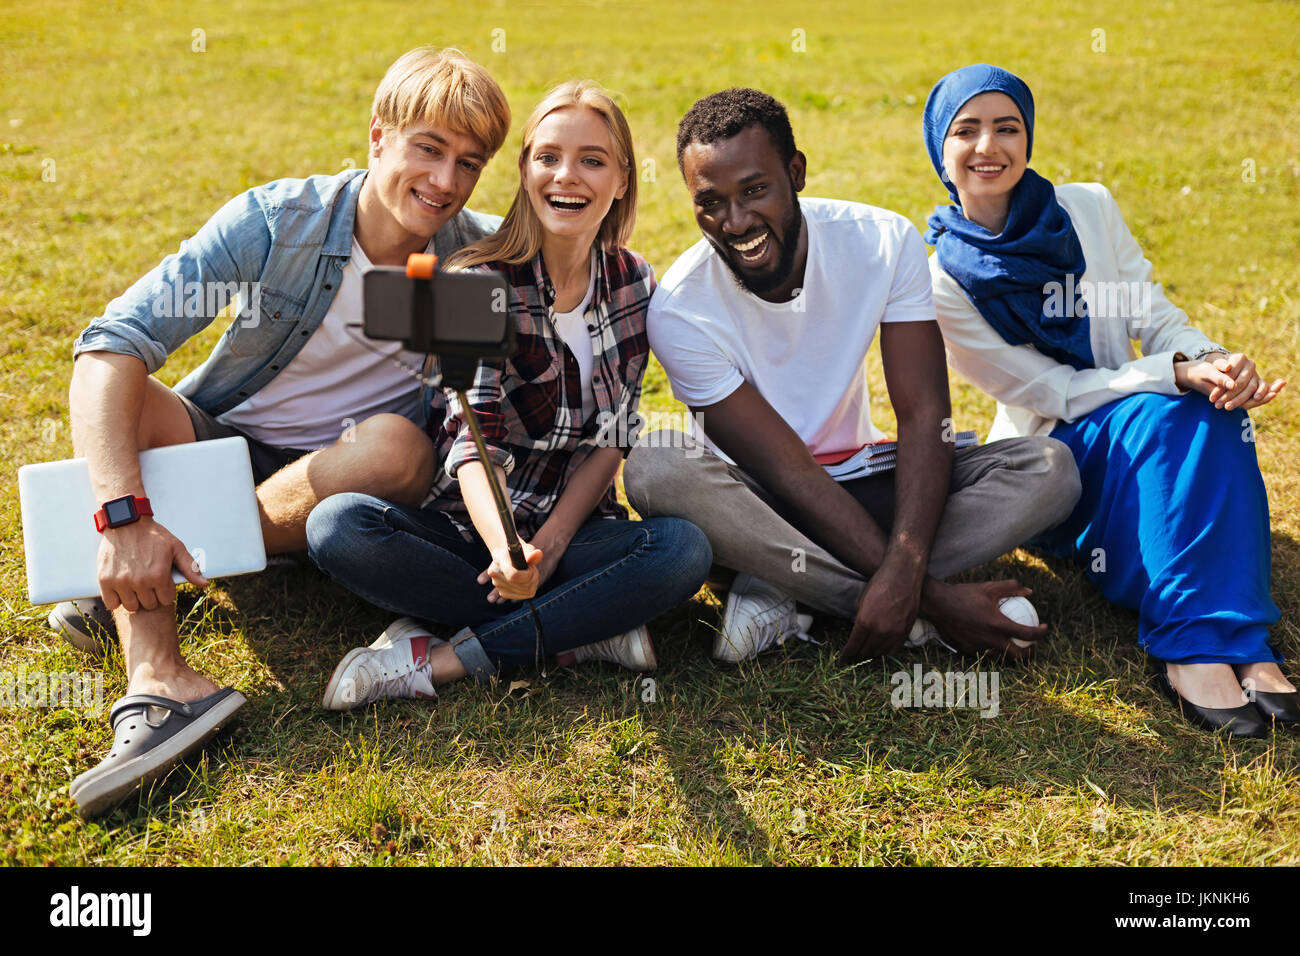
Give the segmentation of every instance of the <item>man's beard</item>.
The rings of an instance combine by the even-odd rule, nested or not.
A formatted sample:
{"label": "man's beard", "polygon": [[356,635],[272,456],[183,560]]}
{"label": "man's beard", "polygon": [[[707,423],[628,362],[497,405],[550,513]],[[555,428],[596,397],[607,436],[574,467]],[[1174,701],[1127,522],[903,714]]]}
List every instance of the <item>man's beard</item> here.
{"label": "man's beard", "polygon": [[762,296],[778,288],[788,280],[793,269],[803,221],[798,197],[795,193],[791,219],[782,225],[781,246],[781,255],[774,270],[766,275],[755,278],[742,274],[734,262],[730,251],[719,250],[723,261],[728,267],[735,282],[743,289],[755,295]]}

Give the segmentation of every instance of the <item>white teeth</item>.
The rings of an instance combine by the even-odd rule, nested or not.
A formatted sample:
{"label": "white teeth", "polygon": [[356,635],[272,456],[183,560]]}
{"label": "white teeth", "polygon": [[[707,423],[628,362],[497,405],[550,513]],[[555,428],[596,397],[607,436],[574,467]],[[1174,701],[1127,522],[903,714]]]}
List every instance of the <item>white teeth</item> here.
{"label": "white teeth", "polygon": [[995,172],[999,171],[1004,167],[995,165],[996,166],[978,166],[972,167],[975,171],[982,172]]}
{"label": "white teeth", "polygon": [[750,251],[758,247],[766,238],[768,234],[765,233],[746,243],[740,244],[733,244],[733,248],[742,253]]}
{"label": "white teeth", "polygon": [[419,201],[432,208],[438,209],[445,208],[446,204],[439,204],[427,199],[417,192],[413,191],[413,193]]}
{"label": "white teeth", "polygon": [[554,204],[559,205],[567,205],[580,208],[588,204],[589,200],[585,198],[576,196],[563,196],[553,195],[547,198]]}

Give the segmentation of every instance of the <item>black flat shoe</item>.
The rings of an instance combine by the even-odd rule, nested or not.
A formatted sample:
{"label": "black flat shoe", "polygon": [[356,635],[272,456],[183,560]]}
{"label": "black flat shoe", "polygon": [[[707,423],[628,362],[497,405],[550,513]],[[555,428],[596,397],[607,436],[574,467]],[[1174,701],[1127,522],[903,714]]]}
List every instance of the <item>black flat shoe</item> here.
{"label": "black flat shoe", "polygon": [[[1230,736],[1249,738],[1261,738],[1269,736],[1271,720],[1263,715],[1254,704],[1248,703],[1240,707],[1221,709],[1202,707],[1187,700],[1178,693],[1169,680],[1163,664],[1156,669],[1155,678],[1157,686],[1174,704],[1190,723],[1212,732],[1226,730]],[[1274,697],[1288,695],[1269,695]]]}
{"label": "black flat shoe", "polygon": [[1253,695],[1253,703],[1266,722],[1270,720],[1279,726],[1291,731],[1300,731],[1300,692],[1265,692],[1255,691]]}

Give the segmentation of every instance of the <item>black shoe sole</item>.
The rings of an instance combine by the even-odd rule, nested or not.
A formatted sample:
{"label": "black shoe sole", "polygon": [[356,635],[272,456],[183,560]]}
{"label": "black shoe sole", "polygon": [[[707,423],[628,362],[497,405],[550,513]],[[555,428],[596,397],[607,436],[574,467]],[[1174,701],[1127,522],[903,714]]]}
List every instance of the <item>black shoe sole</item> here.
{"label": "black shoe sole", "polygon": [[84,653],[97,657],[102,655],[106,644],[116,640],[116,632],[106,632],[100,626],[89,623],[83,615],[76,613],[65,615],[59,612],[62,605],[56,605],[47,618],[48,627],[57,633],[71,646]]}

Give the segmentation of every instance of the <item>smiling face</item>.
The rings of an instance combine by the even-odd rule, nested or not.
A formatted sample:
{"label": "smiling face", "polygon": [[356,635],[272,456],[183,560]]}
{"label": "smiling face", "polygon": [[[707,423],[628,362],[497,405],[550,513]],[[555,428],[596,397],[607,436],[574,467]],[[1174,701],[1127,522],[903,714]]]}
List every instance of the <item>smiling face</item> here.
{"label": "smiling face", "polygon": [[750,126],[728,139],[707,143],[691,142],[682,153],[682,171],[694,205],[695,219],[706,238],[712,243],[743,287],[768,301],[784,301],[802,281],[807,245],[797,194],[805,184],[805,158],[798,151],[786,165],[767,131],[762,126]]}
{"label": "smiling face", "polygon": [[971,219],[971,206],[977,209],[1009,202],[1009,194],[1022,177],[1027,166],[1027,134],[1022,116],[1014,101],[1002,92],[987,92],[975,96],[960,108],[948,131],[943,144],[943,165],[949,179],[958,193],[963,209]]}
{"label": "smiling face", "polygon": [[582,238],[589,242],[593,241],[613,203],[627,192],[630,173],[603,118],[588,107],[572,106],[557,109],[546,115],[536,127],[531,143],[520,162],[522,182],[533,210],[546,233],[556,236]]}
{"label": "smiling face", "polygon": [[374,196],[391,221],[382,232],[396,243],[423,245],[445,224],[458,214],[470,197],[488,157],[485,149],[472,137],[437,126],[419,124],[402,130],[384,129],[372,118],[370,133],[370,158],[367,188],[372,190]]}

